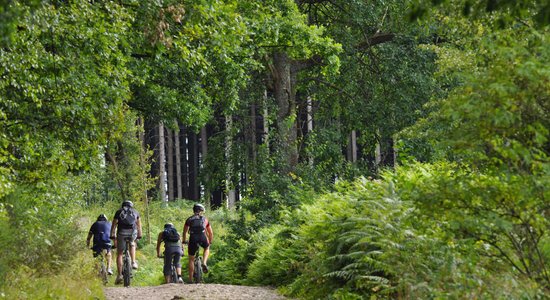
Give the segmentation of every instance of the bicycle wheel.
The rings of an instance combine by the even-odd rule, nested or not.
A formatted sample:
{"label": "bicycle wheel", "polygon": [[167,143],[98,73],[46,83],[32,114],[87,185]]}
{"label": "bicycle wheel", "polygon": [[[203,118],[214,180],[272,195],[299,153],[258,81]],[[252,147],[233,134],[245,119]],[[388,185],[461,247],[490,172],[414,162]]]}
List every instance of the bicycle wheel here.
{"label": "bicycle wheel", "polygon": [[171,271],[171,282],[173,283],[177,283],[178,281],[176,269],[177,268],[173,265],[172,264]]}
{"label": "bicycle wheel", "polygon": [[126,287],[130,286],[130,281],[132,269],[131,263],[131,259],[129,254],[128,251],[125,251],[123,261],[123,272],[124,286]]}
{"label": "bicycle wheel", "polygon": [[202,259],[200,256],[196,256],[195,258],[194,267],[194,272],[193,276],[195,283],[201,283],[202,281],[202,277],[203,273],[202,268]]}
{"label": "bicycle wheel", "polygon": [[105,264],[103,260],[102,260],[100,264],[100,277],[104,285],[108,283],[108,278],[107,269]]}

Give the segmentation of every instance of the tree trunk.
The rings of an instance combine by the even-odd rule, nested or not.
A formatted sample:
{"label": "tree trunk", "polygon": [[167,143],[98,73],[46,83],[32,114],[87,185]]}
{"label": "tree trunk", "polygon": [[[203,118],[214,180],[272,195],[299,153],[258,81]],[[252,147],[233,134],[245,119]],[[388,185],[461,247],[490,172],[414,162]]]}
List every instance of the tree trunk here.
{"label": "tree trunk", "polygon": [[172,130],[167,128],[166,130],[167,150],[167,178],[168,200],[173,202],[174,198],[174,189],[175,185],[174,174],[174,147]]}
{"label": "tree trunk", "polygon": [[141,181],[143,185],[143,201],[145,205],[146,232],[148,244],[151,244],[150,214],[149,207],[149,203],[147,187],[147,178],[146,174],[147,164],[145,157],[146,149],[147,145],[145,140],[144,131],[144,122],[142,116],[138,120],[138,125],[140,145],[140,161],[141,177]]}
{"label": "tree trunk", "polygon": [[356,131],[352,130],[349,137],[348,143],[347,156],[347,160],[352,163],[356,163],[357,161],[357,140]]}
{"label": "tree trunk", "polygon": [[226,180],[225,184],[227,197],[226,202],[226,208],[231,209],[235,208],[235,194],[234,185],[232,181],[233,174],[232,157],[231,153],[233,145],[232,142],[232,128],[233,124],[232,120],[232,116],[225,116],[226,124],[226,129],[225,150],[226,172]]}
{"label": "tree trunk", "polygon": [[199,182],[198,178],[199,172],[198,141],[197,135],[193,132],[188,132],[189,152],[189,156],[188,160],[189,168],[189,198],[196,201],[200,199],[199,186]]}
{"label": "tree trunk", "polygon": [[[201,153],[201,167],[204,167],[207,156],[208,150],[208,135],[206,126],[202,126],[200,133]],[[211,208],[211,203],[210,198],[211,196],[210,191],[206,184],[203,184],[204,188],[204,200],[206,207]],[[205,182],[209,182],[209,179],[207,174],[206,173],[204,180]]]}
{"label": "tree trunk", "polygon": [[[306,118],[307,126],[306,125],[307,131],[308,136],[312,133],[313,129],[313,102],[311,96],[308,96],[307,99],[306,110],[307,114]],[[308,159],[308,164],[313,167],[314,162],[313,158],[310,154],[310,156]]]}
{"label": "tree trunk", "polygon": [[167,201],[166,192],[166,176],[165,165],[166,161],[165,156],[165,144],[164,127],[163,122],[160,122],[158,127],[159,131],[159,197],[161,201]]}
{"label": "tree trunk", "polygon": [[269,152],[269,118],[268,103],[268,99],[267,90],[264,90],[263,105],[263,132],[262,141],[265,145],[268,152]]}
{"label": "tree trunk", "polygon": [[380,135],[380,130],[377,130],[377,137],[376,147],[374,151],[374,165],[377,172],[380,168],[380,165],[382,161],[382,150],[380,144],[382,142],[382,138]]}
{"label": "tree trunk", "polygon": [[291,72],[291,61],[286,53],[276,52],[273,56],[273,64],[272,73],[274,82],[274,95],[278,106],[277,119],[277,128],[278,132],[277,147],[281,154],[286,166],[283,167],[283,171],[291,171],[296,165],[298,161],[298,154],[296,142],[297,132],[296,119],[295,91],[291,83],[295,82],[295,72]]}
{"label": "tree trunk", "polygon": [[177,123],[177,128],[174,132],[175,146],[175,155],[176,163],[175,161],[176,169],[176,177],[177,195],[177,199],[183,199],[182,179],[181,160],[180,137],[179,139],[180,135],[179,123]]}

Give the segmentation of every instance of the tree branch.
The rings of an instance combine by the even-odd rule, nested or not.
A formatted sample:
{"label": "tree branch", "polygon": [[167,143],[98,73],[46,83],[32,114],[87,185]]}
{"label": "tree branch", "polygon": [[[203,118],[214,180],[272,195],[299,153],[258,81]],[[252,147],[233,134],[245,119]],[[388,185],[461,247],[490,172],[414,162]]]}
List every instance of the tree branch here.
{"label": "tree branch", "polygon": [[394,40],[395,34],[391,33],[375,33],[375,34],[366,40],[361,42],[355,47],[359,50],[363,51],[373,46]]}

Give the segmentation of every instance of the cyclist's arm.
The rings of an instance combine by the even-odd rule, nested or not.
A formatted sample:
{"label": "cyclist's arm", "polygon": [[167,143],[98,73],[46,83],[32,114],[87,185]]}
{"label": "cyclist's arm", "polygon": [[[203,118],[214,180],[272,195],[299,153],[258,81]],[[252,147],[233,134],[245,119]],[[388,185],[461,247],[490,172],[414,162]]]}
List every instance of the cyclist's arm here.
{"label": "cyclist's arm", "polygon": [[137,229],[137,238],[141,238],[142,236],[142,232],[141,219],[138,217],[136,221]]}
{"label": "cyclist's arm", "polygon": [[162,231],[158,236],[156,249],[157,253],[157,257],[160,257],[160,248],[162,241]]}
{"label": "cyclist's arm", "polygon": [[189,226],[186,224],[185,224],[183,229],[182,238],[182,243],[186,243],[187,239],[187,234],[189,230]]}
{"label": "cyclist's arm", "polygon": [[208,236],[209,243],[212,243],[213,239],[213,233],[212,226],[210,226],[210,223],[206,228],[207,238]]}
{"label": "cyclist's arm", "polygon": [[114,218],[112,223],[110,235],[111,239],[112,239],[116,240],[116,236],[115,234],[118,222],[119,221],[115,218]]}

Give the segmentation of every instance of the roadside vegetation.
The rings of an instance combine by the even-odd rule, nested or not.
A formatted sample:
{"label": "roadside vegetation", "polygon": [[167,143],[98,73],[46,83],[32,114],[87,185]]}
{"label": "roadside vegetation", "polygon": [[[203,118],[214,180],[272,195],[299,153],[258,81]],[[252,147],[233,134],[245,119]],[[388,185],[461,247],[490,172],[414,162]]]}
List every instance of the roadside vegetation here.
{"label": "roadside vegetation", "polygon": [[[215,234],[206,282],[276,287],[281,294],[300,299],[547,299],[550,292],[550,7],[545,1],[486,0],[408,1],[278,1],[117,1],[0,1],[0,167],[0,299],[95,299],[104,297],[85,238],[90,227],[101,212],[111,219],[123,200],[131,199],[141,215],[144,235],[138,244],[137,259],[140,266],[131,284],[141,287],[162,284],[162,260],[156,257],[156,239],[164,224],[171,221],[180,232],[194,202],[204,203]],[[179,192],[175,178],[186,182]],[[182,259],[185,279],[187,253]]]}

